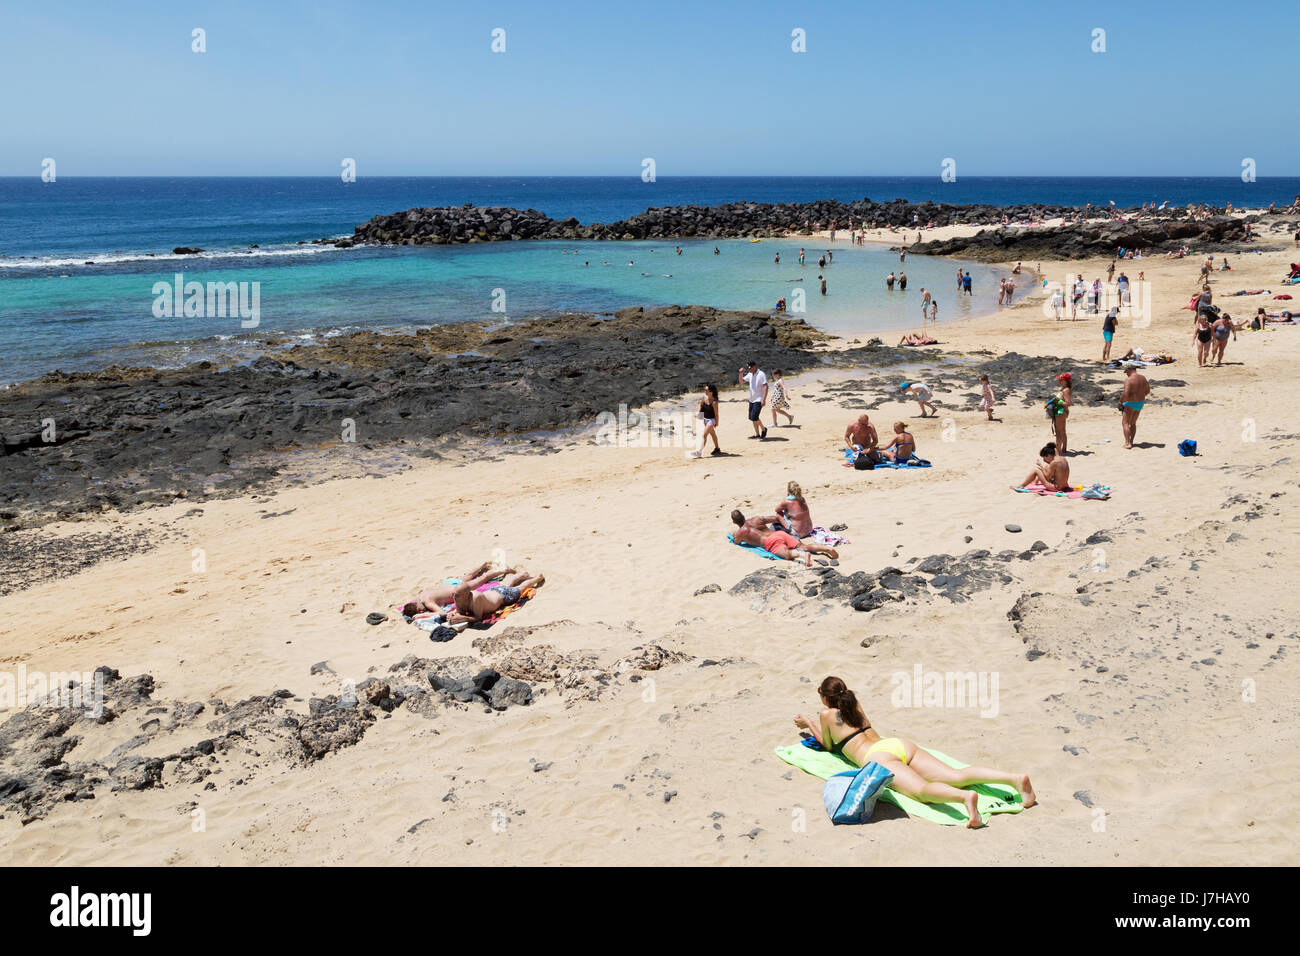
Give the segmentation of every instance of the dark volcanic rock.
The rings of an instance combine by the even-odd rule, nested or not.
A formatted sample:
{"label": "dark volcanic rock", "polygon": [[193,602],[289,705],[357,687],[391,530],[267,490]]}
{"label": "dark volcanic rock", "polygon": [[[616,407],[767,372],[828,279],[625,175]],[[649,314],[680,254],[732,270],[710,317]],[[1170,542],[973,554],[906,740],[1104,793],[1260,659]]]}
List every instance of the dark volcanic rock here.
{"label": "dark volcanic rock", "polygon": [[1165,218],[1124,223],[1088,221],[1060,226],[1023,228],[1011,226],[982,230],[972,236],[917,243],[908,249],[915,254],[955,256],[996,261],[1040,258],[1065,259],[1113,256],[1119,248],[1170,251],[1186,244],[1201,252],[1236,247],[1245,237],[1244,221],[1232,217],[1216,216],[1207,219]]}
{"label": "dark volcanic rock", "polygon": [[[481,436],[519,435],[601,421],[632,444],[651,434],[651,422],[641,428],[634,411],[658,400],[697,390],[701,381],[729,382],[748,359],[793,372],[823,363],[823,355],[811,349],[825,337],[800,320],[757,313],[674,306],[654,309],[626,308],[612,318],[573,314],[515,324],[504,334],[478,322],[436,326],[405,335],[360,332],[318,345],[290,347],[291,339],[265,339],[268,353],[253,361],[224,369],[205,362],[174,370],[108,368],[94,373],[53,373],[6,390],[1,408],[0,502],[11,514],[49,518],[197,498],[237,495],[275,480],[297,449],[346,456],[377,445],[402,444],[410,455],[430,454],[433,441],[450,435]],[[30,530],[0,535],[0,548],[38,551]],[[886,364],[905,350],[879,349],[834,357],[848,365],[855,355]],[[40,422],[53,417],[57,441],[40,441]],[[616,421],[621,404],[634,412],[621,426]],[[344,420],[355,430],[345,441]]]}
{"label": "dark volcanic rock", "polygon": [[773,237],[828,228],[833,221],[843,230],[866,223],[871,227],[904,226],[911,228],[955,224],[999,224],[1004,214],[1013,221],[1027,220],[1031,215],[1054,217],[1076,212],[1070,207],[1038,205],[997,206],[910,203],[900,199],[878,203],[866,198],[850,202],[831,200],[771,204],[740,201],[713,206],[652,207],[628,219],[607,223],[581,224],[575,217],[557,221],[536,210],[466,205],[455,207],[422,207],[376,216],[355,228],[350,240],[323,239],[318,242],[350,246],[360,243],[399,245],[433,245],[537,239],[582,240],[626,240],[698,238]]}

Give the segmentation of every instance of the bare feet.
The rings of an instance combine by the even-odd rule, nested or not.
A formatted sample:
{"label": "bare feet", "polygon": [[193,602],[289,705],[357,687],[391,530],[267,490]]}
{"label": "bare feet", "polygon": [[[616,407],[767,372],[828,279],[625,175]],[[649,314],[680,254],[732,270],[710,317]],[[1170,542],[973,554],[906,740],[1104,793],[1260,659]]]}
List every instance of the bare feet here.
{"label": "bare feet", "polygon": [[967,828],[978,828],[984,825],[980,814],[977,805],[978,794],[973,791],[967,791],[964,802],[966,807],[969,818]]}
{"label": "bare feet", "polygon": [[1034,806],[1036,802],[1036,796],[1029,779],[1028,775],[1022,775],[1019,788],[1022,797],[1023,807],[1028,808]]}

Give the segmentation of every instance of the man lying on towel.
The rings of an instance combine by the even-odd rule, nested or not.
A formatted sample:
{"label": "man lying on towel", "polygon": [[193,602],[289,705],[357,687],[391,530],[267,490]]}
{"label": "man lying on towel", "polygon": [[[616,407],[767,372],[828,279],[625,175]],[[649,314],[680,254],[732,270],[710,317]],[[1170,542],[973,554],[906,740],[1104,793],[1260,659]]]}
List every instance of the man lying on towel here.
{"label": "man lying on towel", "polygon": [[837,560],[838,554],[835,549],[814,543],[801,541],[785,531],[773,530],[771,525],[782,525],[781,519],[775,515],[747,518],[738,510],[734,510],[731,515],[733,522],[738,526],[732,538],[738,544],[746,544],[763,549],[780,558],[792,561],[803,559],[805,566],[811,567],[813,553],[823,554]]}
{"label": "man lying on towel", "polygon": [[456,588],[454,594],[455,609],[447,614],[446,624],[450,626],[460,623],[479,623],[511,605],[519,603],[525,591],[541,587],[546,582],[543,574],[532,575],[523,570],[512,575],[508,581],[502,580],[483,590],[475,590],[467,581]]}
{"label": "man lying on towel", "polygon": [[497,571],[490,570],[491,562],[487,561],[458,580],[453,579],[437,585],[419,594],[415,600],[404,605],[401,609],[401,613],[408,618],[424,612],[442,613],[444,608],[454,603],[457,590],[465,586],[471,591],[489,582],[498,580],[514,571],[509,568]]}
{"label": "man lying on towel", "polygon": [[1012,485],[1013,490],[1038,482],[1050,491],[1071,492],[1069,463],[1065,458],[1058,455],[1055,442],[1049,442],[1040,451],[1041,458],[1035,464],[1034,469],[1020,485]]}

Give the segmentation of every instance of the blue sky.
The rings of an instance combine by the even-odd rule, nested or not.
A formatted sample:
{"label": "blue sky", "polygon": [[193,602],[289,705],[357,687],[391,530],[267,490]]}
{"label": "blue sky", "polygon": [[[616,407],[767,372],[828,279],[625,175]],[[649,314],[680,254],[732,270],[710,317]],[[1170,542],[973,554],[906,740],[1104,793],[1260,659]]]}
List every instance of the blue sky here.
{"label": "blue sky", "polygon": [[[1296,118],[1294,65],[1273,39],[1300,26],[1295,2],[896,3],[836,0],[813,4],[782,2],[424,2],[244,2],[195,3],[9,2],[0,25],[0,175],[39,175],[41,159],[55,157],[59,175],[338,175],[342,157],[356,158],[359,175],[639,175],[642,157],[654,157],[659,175],[935,175],[946,156],[966,175],[1239,175],[1243,157],[1255,158],[1259,177],[1300,174],[1300,121]],[[207,53],[190,52],[194,27],[206,29]],[[491,53],[491,30],[506,29],[506,53]],[[791,30],[806,30],[807,53],[791,52]],[[1106,53],[1092,53],[1093,28],[1105,29]]]}

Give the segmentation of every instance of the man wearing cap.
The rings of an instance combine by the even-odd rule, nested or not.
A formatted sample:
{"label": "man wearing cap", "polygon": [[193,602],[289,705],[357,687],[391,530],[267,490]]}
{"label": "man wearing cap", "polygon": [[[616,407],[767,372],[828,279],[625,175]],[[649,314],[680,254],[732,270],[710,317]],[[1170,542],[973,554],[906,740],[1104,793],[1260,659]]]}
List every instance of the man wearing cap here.
{"label": "man wearing cap", "polygon": [[760,370],[756,362],[751,361],[747,369],[743,367],[739,370],[739,384],[748,385],[749,417],[754,429],[754,435],[748,437],[752,439],[766,439],[767,429],[761,422],[762,412],[768,396],[768,387],[765,373]]}
{"label": "man wearing cap", "polygon": [[1124,369],[1126,376],[1123,393],[1118,407],[1122,414],[1122,427],[1126,449],[1131,449],[1134,443],[1138,418],[1150,393],[1150,383],[1138,370],[1138,366],[1133,363],[1126,363]]}
{"label": "man wearing cap", "polygon": [[931,391],[925,384],[913,382],[904,382],[898,387],[904,395],[910,394],[917,400],[922,412],[921,417],[927,417],[926,408],[937,416],[937,410],[931,401],[932,397]]}
{"label": "man wearing cap", "polygon": [[1104,363],[1108,362],[1111,350],[1113,338],[1116,329],[1119,310],[1119,306],[1112,306],[1108,312],[1103,324],[1103,331],[1104,345],[1102,361]]}

